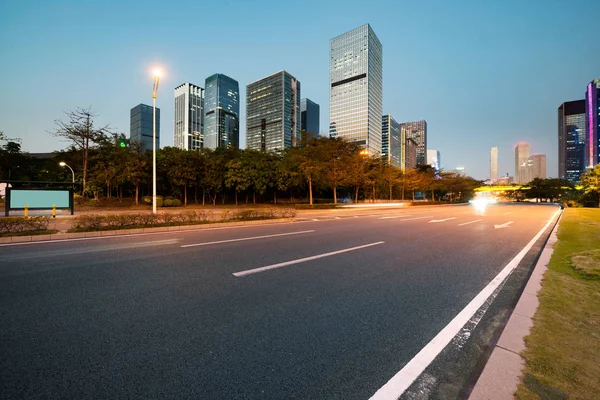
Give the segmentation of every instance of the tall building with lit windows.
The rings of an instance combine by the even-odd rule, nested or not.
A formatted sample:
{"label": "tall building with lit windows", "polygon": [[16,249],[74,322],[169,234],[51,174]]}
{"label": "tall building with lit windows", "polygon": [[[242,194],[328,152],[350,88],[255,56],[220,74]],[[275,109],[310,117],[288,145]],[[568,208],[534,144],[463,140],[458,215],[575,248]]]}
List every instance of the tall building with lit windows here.
{"label": "tall building with lit windows", "polygon": [[186,150],[199,150],[203,148],[204,97],[204,89],[187,82],[177,87],[174,92],[175,98],[174,123],[174,147]]}
{"label": "tall building with lit windows", "polygon": [[301,86],[299,81],[286,71],[281,71],[246,85],[246,127],[247,133],[246,138],[247,148],[265,151],[276,151],[298,146],[300,141],[301,114],[300,110],[301,94]]}
{"label": "tall building with lit windows", "polygon": [[586,132],[585,165],[586,168],[592,168],[600,162],[600,78],[597,78],[588,84],[585,96],[585,108]]}
{"label": "tall building with lit windows", "polygon": [[400,124],[401,128],[405,130],[408,137],[412,138],[417,144],[417,157],[416,161],[417,165],[427,165],[427,122],[424,120],[418,120],[420,121],[405,122]]}
{"label": "tall building with lit windows", "polygon": [[237,81],[223,74],[215,74],[205,79],[204,100],[204,148],[215,149],[219,147],[228,148],[239,148],[239,85]]}
{"label": "tall building with lit windows", "polygon": [[490,150],[490,184],[495,184],[498,180],[498,147],[492,147]]}
{"label": "tall building with lit windows", "polygon": [[381,150],[382,128],[381,120],[383,105],[383,80],[382,45],[369,24],[365,24],[330,40],[330,125],[329,129],[330,137],[339,137],[345,140],[354,142],[364,147],[371,156],[380,155]]}
{"label": "tall building with lit windows", "polygon": [[400,126],[398,122],[390,115],[384,115],[382,118],[382,141],[381,156],[384,162],[391,166],[401,167],[401,149]]}
{"label": "tall building with lit windows", "polygon": [[521,142],[515,146],[515,183],[520,184],[525,184],[530,181],[529,166],[528,161],[530,154],[530,147],[529,143]]}
{"label": "tall building with lit windows", "polygon": [[[140,104],[130,110],[130,140],[139,143],[144,151],[153,149],[153,107],[145,104]],[[160,109],[156,107],[156,149],[160,149]]]}
{"label": "tall building with lit windows", "polygon": [[558,146],[559,178],[565,180],[575,183],[580,182],[580,176],[585,172],[586,124],[586,101],[582,99],[563,103],[558,109]]}

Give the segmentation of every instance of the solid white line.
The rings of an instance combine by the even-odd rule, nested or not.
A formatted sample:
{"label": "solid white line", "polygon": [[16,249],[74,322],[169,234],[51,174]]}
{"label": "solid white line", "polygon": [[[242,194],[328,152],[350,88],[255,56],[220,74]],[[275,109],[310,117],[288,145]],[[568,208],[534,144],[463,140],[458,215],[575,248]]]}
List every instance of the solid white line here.
{"label": "solid white line", "polygon": [[378,219],[393,219],[407,217],[412,215],[414,214],[405,214],[407,215],[403,215],[387,216],[381,217]]}
{"label": "solid white line", "polygon": [[424,216],[422,217],[417,217],[413,218],[403,219],[400,221],[398,222],[401,222],[415,220],[431,218],[434,216]]}
{"label": "solid white line", "polygon": [[472,317],[494,291],[516,267],[539,238],[549,226],[556,215],[560,213],[559,209],[539,232],[535,236],[474,299],[443,329],[393,377],[370,398],[372,400],[379,400],[398,399],[438,355]]}
{"label": "solid white line", "polygon": [[433,223],[444,222],[450,220],[456,219],[458,217],[451,217],[449,218],[441,219],[437,220],[433,220],[429,221],[429,223]]}
{"label": "solid white line", "polygon": [[183,248],[208,245],[217,244],[234,242],[252,240],[275,237],[293,235],[308,233],[315,232],[314,230],[308,230],[306,231],[302,231],[285,233],[259,236],[243,238],[217,241],[200,243],[183,245],[181,247]]}
{"label": "solid white line", "polygon": [[476,220],[460,224],[457,225],[460,226],[461,226],[470,224],[482,221],[484,219],[479,219],[477,220]]}
{"label": "solid white line", "polygon": [[373,246],[385,243],[386,242],[381,241],[373,243],[359,246],[336,251],[303,258],[280,263],[248,270],[233,273],[234,276],[239,277],[266,271],[269,270],[284,267],[290,265],[301,263],[313,260],[335,255],[356,250]]}

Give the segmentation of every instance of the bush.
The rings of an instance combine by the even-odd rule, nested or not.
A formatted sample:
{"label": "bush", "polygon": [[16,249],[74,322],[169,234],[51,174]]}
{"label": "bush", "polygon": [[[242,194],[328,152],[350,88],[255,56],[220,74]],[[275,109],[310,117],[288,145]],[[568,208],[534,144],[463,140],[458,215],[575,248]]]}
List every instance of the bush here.
{"label": "bush", "polygon": [[172,201],[172,205],[173,207],[177,207],[181,206],[181,201],[178,199],[173,199]]}
{"label": "bush", "polygon": [[0,234],[17,233],[32,231],[41,231],[48,230],[48,226],[50,222],[50,216],[35,216],[33,217],[10,217],[0,218]]}
{"label": "bush", "polygon": [[173,206],[173,200],[168,198],[163,202],[162,206],[166,207],[170,207]]}

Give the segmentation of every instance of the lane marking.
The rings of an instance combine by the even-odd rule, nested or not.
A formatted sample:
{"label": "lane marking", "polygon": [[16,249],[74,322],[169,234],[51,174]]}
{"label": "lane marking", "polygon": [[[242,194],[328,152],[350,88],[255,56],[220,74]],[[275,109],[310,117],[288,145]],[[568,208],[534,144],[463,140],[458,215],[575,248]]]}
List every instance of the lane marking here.
{"label": "lane marking", "polygon": [[470,224],[482,221],[484,219],[479,219],[477,220],[476,220],[464,223],[458,224],[458,226],[461,226]]}
{"label": "lane marking", "polygon": [[242,241],[255,240],[259,239],[276,237],[293,235],[309,233],[316,232],[313,230],[309,230],[305,231],[301,231],[285,233],[258,236],[252,237],[233,239],[217,241],[200,243],[193,244],[181,245],[181,249],[182,248],[201,246],[216,244],[236,242]]}
{"label": "lane marking", "polygon": [[512,211],[510,212],[506,212],[502,215],[508,215],[514,213]]}
{"label": "lane marking", "polygon": [[434,216],[424,216],[422,217],[418,217],[403,219],[398,222],[401,222],[415,220],[431,218]]}
{"label": "lane marking", "polygon": [[405,214],[407,215],[403,215],[387,216],[381,217],[378,219],[391,219],[402,218],[414,215],[412,214]]}
{"label": "lane marking", "polygon": [[535,243],[550,225],[553,220],[562,211],[558,210],[539,232],[534,237],[504,268],[468,305],[421,350],[395,375],[370,398],[372,400],[397,400],[421,374],[460,331],[464,326],[493,293],[496,289],[513,270],[517,267],[520,262]]}
{"label": "lane marking", "polygon": [[510,221],[503,224],[499,225],[494,225],[494,228],[497,229],[506,228],[510,226],[514,221]]}
{"label": "lane marking", "polygon": [[239,277],[262,272],[269,270],[274,269],[305,262],[326,257],[348,252],[382,244],[386,242],[381,241],[377,242],[368,244],[345,249],[317,255],[303,258],[280,263],[270,265],[253,269],[242,271],[237,272],[233,273],[234,276]]}
{"label": "lane marking", "polygon": [[432,220],[428,222],[430,223],[436,223],[443,222],[456,219],[458,217],[452,217],[448,218],[436,220]]}

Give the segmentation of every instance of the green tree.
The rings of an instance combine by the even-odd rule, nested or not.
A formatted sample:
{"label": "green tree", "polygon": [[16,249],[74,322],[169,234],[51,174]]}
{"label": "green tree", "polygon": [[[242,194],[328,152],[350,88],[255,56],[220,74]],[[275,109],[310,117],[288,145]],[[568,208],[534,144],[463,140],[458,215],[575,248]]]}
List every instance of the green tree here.
{"label": "green tree", "polygon": [[137,154],[132,154],[128,159],[125,164],[125,175],[128,181],[132,183],[135,187],[135,204],[138,205],[139,203],[139,188],[140,184],[146,182],[149,176],[149,170],[148,165],[144,157]]}
{"label": "green tree", "polygon": [[584,186],[586,193],[589,193],[594,196],[595,200],[595,206],[598,207],[600,206],[600,164],[598,164],[593,168],[587,170],[581,177],[581,182],[582,186]]}

